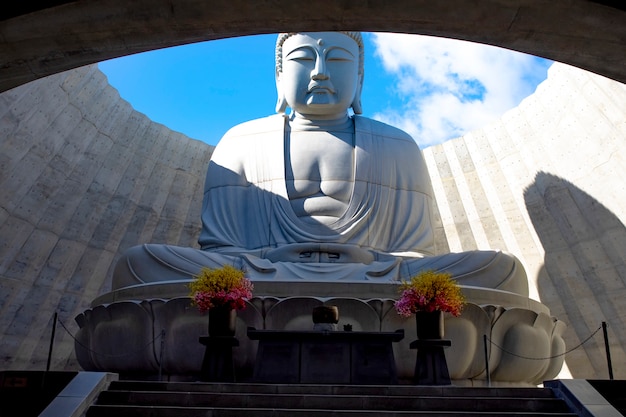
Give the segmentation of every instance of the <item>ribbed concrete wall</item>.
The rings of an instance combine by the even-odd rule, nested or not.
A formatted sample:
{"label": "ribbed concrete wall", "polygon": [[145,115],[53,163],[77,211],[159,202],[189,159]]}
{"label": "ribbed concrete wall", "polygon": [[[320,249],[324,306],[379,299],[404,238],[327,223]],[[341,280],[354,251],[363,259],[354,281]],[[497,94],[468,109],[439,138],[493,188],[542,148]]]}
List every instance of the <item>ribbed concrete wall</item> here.
{"label": "ribbed concrete wall", "polygon": [[[166,242],[195,247],[200,223],[200,206],[204,176],[212,147],[152,122],[121,99],[96,66],[89,66],[30,83],[0,95],[0,369],[45,369],[54,313],[72,334],[78,330],[73,318],[85,309],[96,296],[110,290],[109,268],[123,249],[138,242]],[[52,369],[76,369],[71,336],[59,325],[53,353]]]}
{"label": "ribbed concrete wall", "polygon": [[[94,297],[109,290],[109,269],[122,249],[137,243],[156,242],[194,246],[199,227],[201,188],[212,148],[149,121],[123,101],[94,65],[22,86],[0,95],[0,335],[0,369],[44,369],[46,363],[52,318],[55,311],[71,333],[78,330],[72,319],[87,307]],[[536,93],[503,117],[501,121],[453,141],[424,150],[433,180],[441,219],[437,232],[439,251],[498,248],[517,254],[529,270],[533,295],[551,308],[553,314],[569,325],[565,336],[569,347],[575,347],[607,320],[612,352],[616,378],[626,378],[625,357],[626,283],[626,234],[623,224],[626,213],[626,147],[625,86],[564,65],[554,65]],[[601,333],[565,358],[573,377],[600,378],[608,376]],[[73,342],[67,331],[58,327],[52,363],[52,369],[75,369]]]}
{"label": "ribbed concrete wall", "polygon": [[[444,231],[451,251],[498,248],[518,255],[528,270],[531,282],[531,296],[547,305],[553,314],[569,326],[564,336],[569,349],[576,347],[598,328],[603,321],[607,321],[615,378],[626,378],[626,261],[626,111],[626,86],[569,66],[555,64],[549,69],[548,80],[540,85],[536,92],[498,122],[439,146],[429,148],[424,151],[433,182]],[[581,348],[566,355],[566,362],[573,376],[583,378],[608,378],[608,371],[603,338],[601,331]]]}

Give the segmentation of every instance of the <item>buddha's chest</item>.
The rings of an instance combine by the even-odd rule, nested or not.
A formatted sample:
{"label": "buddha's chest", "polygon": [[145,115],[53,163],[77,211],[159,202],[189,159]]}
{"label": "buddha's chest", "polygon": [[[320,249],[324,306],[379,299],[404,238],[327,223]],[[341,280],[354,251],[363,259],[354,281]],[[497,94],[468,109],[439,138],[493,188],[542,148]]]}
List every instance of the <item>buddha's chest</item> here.
{"label": "buddha's chest", "polygon": [[351,133],[305,132],[291,132],[285,151],[285,175],[287,180],[316,182],[333,181],[347,181],[351,183],[354,177],[354,147]]}
{"label": "buddha's chest", "polygon": [[331,224],[343,215],[350,201],[354,184],[354,150],[352,134],[333,134],[326,132],[308,132],[296,133],[292,132],[290,140],[286,141],[285,152],[285,180],[288,197],[295,214],[305,221],[314,223]]}

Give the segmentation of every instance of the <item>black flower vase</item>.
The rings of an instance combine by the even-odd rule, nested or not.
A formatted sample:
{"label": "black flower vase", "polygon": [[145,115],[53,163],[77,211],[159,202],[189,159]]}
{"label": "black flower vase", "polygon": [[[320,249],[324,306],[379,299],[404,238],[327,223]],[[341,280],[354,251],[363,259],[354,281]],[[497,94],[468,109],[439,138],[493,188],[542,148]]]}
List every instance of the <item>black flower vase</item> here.
{"label": "black flower vase", "polygon": [[236,310],[228,306],[219,306],[209,309],[209,337],[233,337],[235,334],[237,313]]}
{"label": "black flower vase", "polygon": [[421,311],[416,313],[417,337],[419,338],[409,346],[412,348],[417,348],[417,357],[414,376],[414,383],[420,385],[449,385],[451,382],[444,352],[444,348],[450,346],[450,340],[443,340],[444,334],[444,313],[440,311],[428,312]]}
{"label": "black flower vase", "polygon": [[200,337],[200,342],[206,346],[202,366],[202,378],[206,381],[235,382],[235,373],[232,352],[232,348],[239,345],[238,340],[234,337],[235,333],[237,313],[236,310],[227,306],[217,306],[209,309],[208,326],[209,336]]}
{"label": "black flower vase", "polygon": [[416,318],[417,334],[418,339],[423,340],[443,339],[444,335],[444,316],[442,311],[434,311],[430,312],[422,311],[418,311],[415,315]]}

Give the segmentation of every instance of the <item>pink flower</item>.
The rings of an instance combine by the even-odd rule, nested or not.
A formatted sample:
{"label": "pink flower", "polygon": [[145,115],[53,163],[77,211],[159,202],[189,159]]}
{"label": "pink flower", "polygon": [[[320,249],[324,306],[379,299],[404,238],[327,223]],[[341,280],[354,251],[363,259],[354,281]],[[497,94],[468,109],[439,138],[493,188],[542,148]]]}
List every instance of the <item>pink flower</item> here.
{"label": "pink flower", "polygon": [[220,306],[227,306],[233,309],[240,310],[246,308],[246,301],[249,301],[252,297],[253,284],[245,277],[243,271],[227,266],[220,269],[214,269],[204,268],[194,281],[190,284],[192,301],[198,308],[200,312],[205,312],[212,308]]}
{"label": "pink flower", "polygon": [[464,297],[460,290],[460,287],[451,279],[451,275],[446,273],[436,273],[432,271],[424,271],[412,278],[410,282],[403,282],[400,287],[401,291],[401,296],[395,303],[395,308],[399,315],[408,317],[414,314],[418,311],[440,311],[449,312],[455,316],[459,316],[465,301]]}

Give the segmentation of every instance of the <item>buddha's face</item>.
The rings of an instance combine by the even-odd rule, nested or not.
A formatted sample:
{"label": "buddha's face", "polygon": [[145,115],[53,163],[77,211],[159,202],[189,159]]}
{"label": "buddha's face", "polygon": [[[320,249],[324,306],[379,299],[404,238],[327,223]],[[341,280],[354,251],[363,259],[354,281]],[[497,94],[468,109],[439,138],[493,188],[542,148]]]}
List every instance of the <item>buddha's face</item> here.
{"label": "buddha's face", "polygon": [[278,77],[280,88],[289,107],[301,116],[308,118],[336,118],[345,115],[356,96],[358,87],[359,47],[355,40],[345,34],[332,32],[297,33],[285,40],[282,49],[283,53],[282,72]]}

